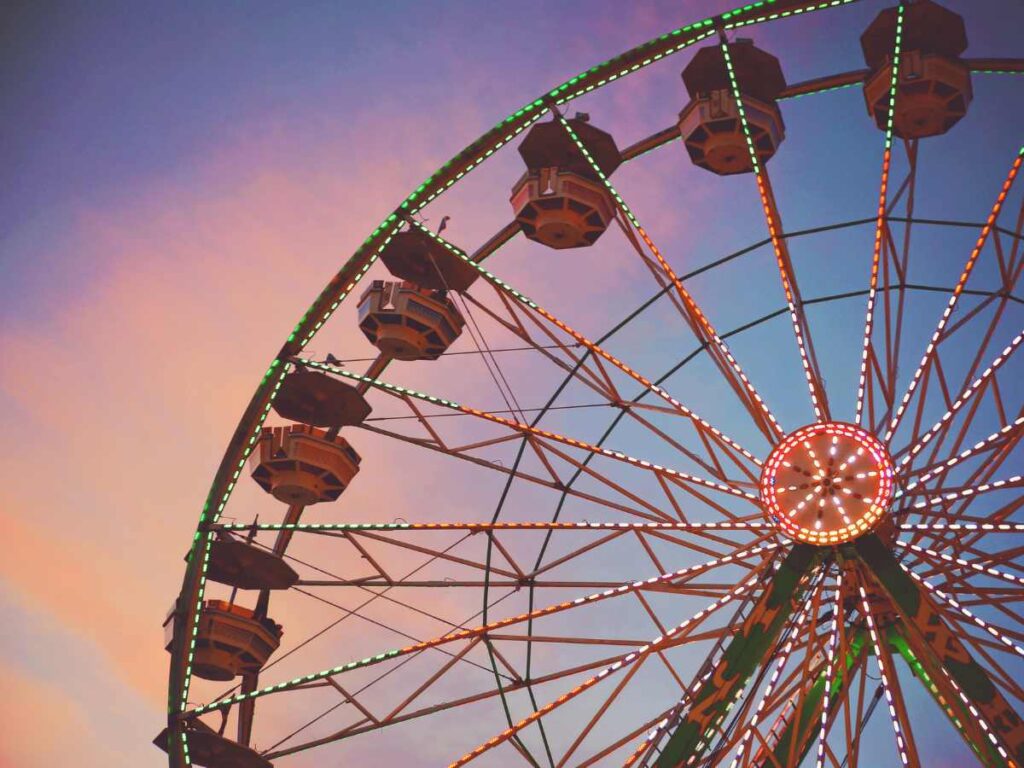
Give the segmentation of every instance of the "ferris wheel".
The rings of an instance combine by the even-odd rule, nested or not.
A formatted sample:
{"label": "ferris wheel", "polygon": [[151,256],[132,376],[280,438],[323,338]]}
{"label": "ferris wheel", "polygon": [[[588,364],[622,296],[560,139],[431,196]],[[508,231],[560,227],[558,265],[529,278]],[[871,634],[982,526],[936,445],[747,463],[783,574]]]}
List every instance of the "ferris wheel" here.
{"label": "ferris wheel", "polygon": [[[708,766],[927,766],[939,743],[955,763],[1024,768],[1024,518],[1024,369],[1018,349],[1024,342],[1024,196],[1016,185],[1024,147],[1008,150],[979,220],[921,215],[927,146],[962,131],[972,110],[1000,110],[973,93],[978,77],[1024,74],[1024,59],[964,58],[970,21],[930,0],[880,7],[865,29],[833,24],[829,35],[859,37],[863,67],[788,82],[784,61],[744,36],[836,13],[857,0],[764,0],[675,29],[567,80],[507,117],[440,168],[392,211],[316,297],[270,363],[228,444],[190,543],[182,586],[164,625],[170,660],[167,728],[155,739],[173,767],[256,768],[315,765]],[[796,109],[840,88],[864,94],[847,118],[870,126],[874,153],[856,160],[873,178],[868,216],[787,230],[781,167],[798,123]],[[758,240],[730,253],[685,259],[626,201],[629,172],[646,164],[667,175],[685,163],[690,187],[745,189],[756,205]],[[578,100],[613,91],[669,57],[685,88],[677,120],[622,148],[597,111],[577,112]],[[479,202],[511,162],[519,169],[499,190],[505,224],[476,241],[459,240],[436,204],[464,188]],[[609,281],[641,283],[644,300],[606,302]],[[605,268],[612,256],[634,272]]]}

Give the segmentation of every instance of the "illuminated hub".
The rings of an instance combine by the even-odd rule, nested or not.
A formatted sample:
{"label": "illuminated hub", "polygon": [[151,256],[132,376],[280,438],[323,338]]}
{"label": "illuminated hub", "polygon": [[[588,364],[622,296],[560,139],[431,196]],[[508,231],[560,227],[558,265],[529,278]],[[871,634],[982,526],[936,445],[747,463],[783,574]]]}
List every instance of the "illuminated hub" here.
{"label": "illuminated hub", "polygon": [[789,537],[802,542],[819,545],[833,545],[850,541],[874,528],[882,518],[892,499],[894,488],[894,467],[887,450],[875,436],[852,424],[834,422],[812,424],[789,434],[773,450],[763,468],[760,483],[760,498],[768,519]]}

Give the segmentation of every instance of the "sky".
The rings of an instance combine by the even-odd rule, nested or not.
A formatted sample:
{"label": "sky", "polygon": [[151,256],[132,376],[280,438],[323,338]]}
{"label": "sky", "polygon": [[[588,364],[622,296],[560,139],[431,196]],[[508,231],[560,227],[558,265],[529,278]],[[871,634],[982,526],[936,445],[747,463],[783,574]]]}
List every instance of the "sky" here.
{"label": "sky", "polygon": [[[0,766],[157,766],[166,758],[149,743],[163,725],[167,663],[160,624],[179,587],[186,553],[210,479],[241,410],[285,336],[322,286],[388,212],[430,173],[504,116],[574,74],[676,26],[731,7],[732,3],[689,0],[588,1],[451,2],[6,3],[0,14],[0,377],[4,479],[0,492],[5,554],[0,560]],[[873,215],[882,139],[866,117],[858,88],[785,103],[787,141],[769,166],[789,230]],[[752,178],[717,179],[692,167],[675,143],[617,173],[614,181],[683,273],[766,236]],[[921,215],[982,221],[1021,142],[1024,77],[975,75],[972,110],[950,134],[922,143]],[[503,485],[496,478],[368,433],[350,438],[365,457],[359,484],[320,519],[489,519]],[[657,290],[616,231],[591,249],[559,254],[517,239],[488,266],[595,339]],[[857,37],[883,3],[865,3],[744,33],[781,58],[789,82],[862,66]],[[679,76],[688,52],[570,105],[613,134],[621,147],[673,123],[686,98]],[[469,251],[508,221],[508,191],[523,167],[509,147],[422,213],[429,227],[450,214],[446,235]],[[752,275],[772,276],[770,251],[764,249],[689,283],[720,329],[732,329],[780,306],[779,288]],[[784,318],[735,339],[735,349],[786,424],[809,421]],[[861,227],[792,246],[807,296],[863,288],[872,233]],[[480,407],[500,408],[502,398],[475,354],[427,365],[395,364],[384,378]],[[661,375],[695,345],[663,300],[608,344],[649,376]],[[950,3],[968,18],[969,56],[1020,56],[1024,7],[1010,0]],[[852,381],[863,304],[812,313],[824,366],[835,381]],[[448,718],[443,738],[415,729],[403,744],[374,742],[351,753],[433,765],[473,745],[474,726]],[[690,405],[759,450],[756,435],[709,380],[714,371],[705,359],[669,379]],[[914,275],[948,286],[973,242],[976,230],[914,233],[923,256]],[[561,372],[522,355],[508,355],[503,367],[523,407],[542,405],[560,380]],[[356,330],[351,302],[310,346],[310,354],[360,361],[374,352]],[[397,642],[364,626],[296,663],[294,671],[319,669],[360,646]],[[550,428],[596,441],[609,418],[584,410],[555,413]],[[240,488],[229,519],[281,514],[250,486]],[[551,496],[516,485],[509,514],[550,513]],[[323,605],[287,607],[289,639],[324,622]],[[945,300],[923,297],[908,333],[923,338]],[[481,601],[437,595],[430,609],[447,616],[473,614]],[[616,434],[619,449],[654,458],[648,434],[626,428]],[[637,577],[631,560],[613,551],[594,565],[624,579]],[[375,616],[427,632],[393,604]],[[340,569],[356,565],[316,544],[307,551]],[[512,346],[513,339],[482,319],[491,346]],[[559,403],[586,403],[594,394],[570,386]],[[379,397],[374,415],[397,415],[396,405]],[[1019,310],[999,331],[1020,329]],[[464,440],[487,433],[451,427]],[[934,743],[960,749],[947,733]],[[568,514],[594,515],[581,503]]]}

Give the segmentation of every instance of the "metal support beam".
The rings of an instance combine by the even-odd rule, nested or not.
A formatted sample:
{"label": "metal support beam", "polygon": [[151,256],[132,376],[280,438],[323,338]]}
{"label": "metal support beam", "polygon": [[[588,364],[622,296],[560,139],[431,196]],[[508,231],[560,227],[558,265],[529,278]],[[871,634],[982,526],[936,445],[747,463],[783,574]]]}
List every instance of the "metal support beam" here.
{"label": "metal support beam", "polygon": [[738,694],[775,643],[785,623],[798,604],[803,580],[817,560],[817,548],[801,544],[793,547],[785,558],[707,680],[699,687],[689,708],[682,716],[666,742],[655,764],[657,768],[675,768],[693,763],[709,745],[709,733],[721,723]]}
{"label": "metal support beam", "polygon": [[[771,768],[778,765],[788,765],[791,746],[795,738],[797,744],[791,753],[795,756],[792,765],[801,765],[819,733],[821,703],[826,686],[825,667],[823,659],[815,680],[805,691],[803,704],[785,712],[780,717],[789,716],[771,749],[763,748],[755,755],[753,764],[760,768]],[[852,672],[871,651],[865,630],[861,629],[852,637],[841,667],[832,681],[830,695],[830,712],[834,712],[844,700],[843,694],[853,677]],[[777,730],[773,725],[771,732]]]}
{"label": "metal support beam", "polygon": [[945,674],[939,669],[930,669],[931,664],[927,658],[918,658],[906,638],[902,627],[895,625],[889,628],[888,641],[891,647],[897,651],[910,668],[912,673],[925,687],[967,744],[986,768],[1006,765],[995,750],[962,701],[945,679]]}
{"label": "metal support beam", "polygon": [[956,698],[963,696],[976,721],[1003,756],[1005,765],[1024,766],[1024,723],[984,670],[973,658],[956,633],[943,618],[941,611],[901,567],[897,559],[875,534],[858,538],[853,547],[870,574],[895,608],[902,620],[902,632],[918,659],[926,659],[940,678],[944,677]]}

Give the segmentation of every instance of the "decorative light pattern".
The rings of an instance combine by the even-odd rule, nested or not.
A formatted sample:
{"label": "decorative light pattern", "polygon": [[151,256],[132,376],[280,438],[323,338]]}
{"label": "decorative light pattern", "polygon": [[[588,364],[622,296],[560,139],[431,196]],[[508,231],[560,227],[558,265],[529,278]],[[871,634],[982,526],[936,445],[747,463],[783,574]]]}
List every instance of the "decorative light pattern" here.
{"label": "decorative light pattern", "polygon": [[[918,478],[907,485],[904,493],[914,489],[941,473],[949,469],[978,452],[990,447],[995,443],[1001,440],[1009,433],[1024,425],[1024,416],[1017,418],[1010,424],[1004,426],[995,432],[956,455],[925,472]],[[897,497],[901,495],[898,491]]]}
{"label": "decorative light pattern", "polygon": [[891,75],[881,179],[880,183],[870,281],[862,346],[862,356],[858,384],[855,421],[858,425],[862,423],[868,365],[881,255],[886,217],[887,195],[892,149],[892,141],[899,67],[901,55],[903,24],[905,9],[902,3],[898,6]]}
{"label": "decorative light pattern", "polygon": [[893,496],[894,472],[892,462],[884,447],[874,436],[857,426],[839,422],[811,424],[793,432],[774,448],[763,468],[760,482],[761,502],[767,518],[790,538],[814,545],[833,545],[849,541],[871,530],[887,510]]}
{"label": "decorative light pattern", "polygon": [[1015,532],[1024,531],[1024,523],[917,523],[913,524],[904,524],[897,527],[901,530],[928,531],[978,531],[1001,532]]}
{"label": "decorative light pattern", "polygon": [[306,367],[318,369],[368,384],[376,388],[401,396],[411,397],[478,417],[507,427],[523,434],[531,434],[658,473],[666,475],[752,501],[758,501],[756,496],[738,488],[672,469],[610,449],[592,444],[474,408],[408,388],[382,381],[376,378],[354,372],[330,364],[298,358],[294,362]]}
{"label": "decorative light pattern", "polygon": [[318,680],[380,663],[386,660],[416,653],[448,643],[482,636],[501,628],[602,601],[613,597],[635,592],[654,585],[673,582],[682,577],[688,576],[723,565],[737,562],[777,548],[777,544],[769,542],[700,564],[649,578],[623,584],[616,587],[468,629],[458,631],[398,649],[390,649],[375,655],[252,691],[220,699],[181,713],[182,717],[200,714],[239,703],[243,701],[290,689]]}
{"label": "decorative light pattern", "polygon": [[1024,340],[1024,331],[1015,336],[1007,346],[997,355],[986,369],[970,384],[936,423],[909,450],[900,461],[900,467],[907,465],[942,429],[953,417],[965,403],[967,403],[1009,358]]}
{"label": "decorative light pattern", "polygon": [[935,551],[918,545],[896,540],[895,545],[909,549],[917,554],[939,559],[950,563],[954,563],[970,570],[1024,586],[1024,578],[994,568],[969,561],[962,558]]}
{"label": "decorative light pattern", "polygon": [[760,576],[753,576],[707,607],[701,610],[665,634],[627,654],[594,676],[586,680],[503,731],[451,763],[447,768],[457,768],[470,762],[485,752],[503,743],[525,728],[608,677],[624,668],[644,659],[652,653],[659,651],[666,646],[693,624],[702,620],[748,590],[760,581]]}
{"label": "decorative light pattern", "polygon": [[964,289],[973,269],[1002,209],[1003,204],[1024,161],[1024,155],[1020,154],[1024,147],[1018,153],[1004,182],[953,291],[906,390],[888,426],[884,439],[887,444],[895,432],[929,362]]}
{"label": "decorative light pattern", "polygon": [[615,201],[620,210],[647,246],[674,287],[693,318],[728,363],[749,395],[767,419],[776,435],[781,436],[782,430],[775,417],[751,383],[724,341],[688,291],[629,207],[610,182],[595,160],[564,117],[558,115],[561,124]]}
{"label": "decorative light pattern", "polygon": [[993,481],[975,486],[958,489],[954,491],[940,493],[915,502],[912,506],[913,509],[923,509],[927,507],[937,506],[993,490],[997,490],[1008,487],[1019,487],[1024,477],[1017,475],[1006,479]]}
{"label": "decorative light pattern", "polygon": [[1016,644],[987,622],[977,616],[967,608],[959,603],[954,597],[939,589],[902,563],[899,566],[912,578],[928,590],[942,602],[950,606],[1005,645],[1017,654],[1024,657],[1024,648]]}
{"label": "decorative light pattern", "polygon": [[759,466],[761,462],[749,451],[681,403],[664,389],[623,362],[580,333],[482,266],[473,260],[463,251],[413,218],[412,224],[473,268],[487,280],[520,303],[528,307],[568,334],[577,342],[607,361],[677,409],[680,413],[728,444],[736,450]]}
{"label": "decorative light pattern", "polygon": [[797,308],[795,287],[790,278],[791,268],[787,250],[781,235],[782,228],[770,189],[766,174],[761,166],[747,119],[741,92],[732,62],[727,43],[723,42],[721,47],[742,130],[745,138],[775,256],[804,373],[816,418],[821,422],[828,418],[828,407],[825,392],[811,363],[800,315],[802,308]]}
{"label": "decorative light pattern", "polygon": [[871,611],[867,594],[862,584],[859,588],[862,604],[862,608],[875,654],[877,664],[891,720],[895,734],[898,750],[902,764],[906,768],[910,765],[908,754],[894,699],[889,681],[889,672],[883,660],[889,656],[883,652],[874,616]]}
{"label": "decorative light pattern", "polygon": [[242,531],[258,530],[275,531],[285,530],[300,531],[391,531],[395,530],[428,531],[461,530],[471,531],[524,530],[619,530],[623,531],[668,530],[698,531],[703,530],[748,530],[759,531],[775,528],[769,524],[725,521],[720,522],[604,522],[498,521],[493,523],[471,522],[397,523],[233,523],[217,524],[216,529]]}

